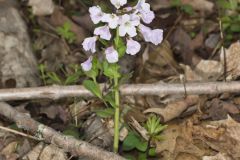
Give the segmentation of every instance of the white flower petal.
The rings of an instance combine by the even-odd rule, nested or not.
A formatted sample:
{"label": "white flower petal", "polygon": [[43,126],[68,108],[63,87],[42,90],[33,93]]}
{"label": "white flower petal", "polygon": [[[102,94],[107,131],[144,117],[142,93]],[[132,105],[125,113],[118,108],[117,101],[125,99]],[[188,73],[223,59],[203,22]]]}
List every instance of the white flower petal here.
{"label": "white flower petal", "polygon": [[152,30],[148,27],[142,24],[140,24],[139,27],[139,29],[143,37],[146,42],[151,42],[151,40]]}
{"label": "white flower petal", "polygon": [[160,44],[163,40],[163,30],[161,29],[154,29],[156,30],[152,30],[151,38],[151,42],[156,45]]}
{"label": "white flower petal", "polygon": [[113,14],[105,14],[102,19],[103,22],[107,22],[109,27],[109,28],[114,29],[116,29],[119,23],[119,17],[117,15]]}
{"label": "white flower petal", "polygon": [[108,47],[105,51],[107,61],[110,63],[114,63],[118,62],[119,57],[118,59],[118,52],[114,49],[113,45],[112,47]]}
{"label": "white flower petal", "polygon": [[130,26],[126,28],[127,32],[130,37],[135,37],[137,35],[137,31],[135,26]]}
{"label": "white flower petal", "polygon": [[90,15],[91,19],[92,20],[94,24],[99,24],[97,23],[101,22],[101,20],[104,14],[99,6],[92,6],[94,7],[90,7],[89,10]]}
{"label": "white flower petal", "polygon": [[145,21],[146,24],[150,24],[153,20],[155,17],[155,15],[153,11],[146,12],[144,11],[139,12],[141,13],[141,17],[144,23]]}
{"label": "white flower petal", "polygon": [[126,53],[131,55],[135,55],[136,54],[140,51],[141,47],[140,43],[131,39],[130,39],[128,40],[127,41],[127,46]]}
{"label": "white flower petal", "polygon": [[96,45],[97,37],[95,36],[93,37],[89,37],[84,40],[82,44],[85,51],[91,51],[93,53],[97,52],[96,51]]}
{"label": "white flower petal", "polygon": [[110,40],[111,39],[111,35],[110,30],[108,26],[102,26],[97,28],[94,30],[94,34],[97,35],[101,36],[99,37],[106,40]]}
{"label": "white flower petal", "polygon": [[127,2],[127,0],[111,0],[111,3],[118,9],[122,6],[124,6]]}
{"label": "white flower petal", "polygon": [[86,72],[90,71],[92,67],[92,57],[89,57],[85,62],[81,63],[81,65],[82,69]]}
{"label": "white flower petal", "polygon": [[125,26],[123,25],[122,24],[119,28],[119,36],[124,37],[125,36],[127,32]]}

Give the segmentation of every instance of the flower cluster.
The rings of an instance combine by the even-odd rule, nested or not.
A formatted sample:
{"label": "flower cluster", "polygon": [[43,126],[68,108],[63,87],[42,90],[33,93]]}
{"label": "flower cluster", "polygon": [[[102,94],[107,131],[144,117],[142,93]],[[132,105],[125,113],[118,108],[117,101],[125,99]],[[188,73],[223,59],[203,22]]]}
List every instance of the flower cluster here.
{"label": "flower cluster", "polygon": [[[136,6],[132,7],[124,7],[128,0],[110,0],[116,9],[116,13],[104,13],[99,6],[94,6],[89,8],[90,16],[94,24],[100,24],[98,23],[104,24],[94,30],[94,36],[85,39],[82,45],[85,51],[90,51],[95,54],[96,50],[96,44],[97,40],[101,39],[107,41],[111,41],[113,38],[112,34],[113,30],[117,30],[119,37],[126,37],[126,53],[131,55],[135,55],[140,51],[141,47],[140,43],[133,39],[135,37],[140,33],[146,42],[150,42],[156,45],[160,44],[163,39],[163,30],[159,29],[152,29],[144,25],[143,23],[148,24],[152,22],[155,17],[154,13],[150,8],[150,4],[146,3],[145,0],[139,0]],[[105,57],[108,63],[114,63],[118,62],[119,58],[119,54],[116,49],[114,45],[112,45],[105,49]],[[90,71],[92,67],[92,55],[88,60],[81,64],[84,71]]]}

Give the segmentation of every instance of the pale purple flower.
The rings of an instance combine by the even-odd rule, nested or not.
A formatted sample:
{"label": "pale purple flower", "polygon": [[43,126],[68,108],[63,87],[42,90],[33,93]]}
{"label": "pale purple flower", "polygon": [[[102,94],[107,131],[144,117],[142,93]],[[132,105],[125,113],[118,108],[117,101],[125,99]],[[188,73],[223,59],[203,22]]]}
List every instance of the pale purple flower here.
{"label": "pale purple flower", "polygon": [[139,0],[137,4],[134,8],[135,9],[138,11],[143,11],[147,12],[150,11],[150,4],[145,2],[147,0]]}
{"label": "pale purple flower", "polygon": [[105,50],[106,58],[109,63],[114,63],[118,62],[118,53],[114,48],[112,45],[111,47],[109,47]]}
{"label": "pale purple flower", "polygon": [[137,34],[136,25],[137,27],[140,23],[140,22],[137,18],[137,16],[131,15],[131,18],[130,15],[125,14],[125,15],[122,16],[120,20],[119,34],[122,38],[123,37],[127,34],[131,37],[133,37],[137,35]]}
{"label": "pale purple flower", "polygon": [[151,42],[156,45],[160,44],[162,42],[163,38],[163,30],[161,29],[154,29],[156,30],[152,30],[151,38]]}
{"label": "pale purple flower", "polygon": [[97,36],[93,36],[95,37],[89,37],[84,40],[82,44],[85,51],[91,51],[93,53],[97,52],[96,51],[96,46]]}
{"label": "pale purple flower", "polygon": [[163,38],[163,30],[159,29],[152,30],[148,27],[145,26],[141,24],[139,25],[139,29],[144,38],[144,39],[146,42],[150,42],[156,45],[160,44],[162,42]]}
{"label": "pale purple flower", "polygon": [[149,24],[152,22],[155,17],[155,15],[153,11],[147,11],[149,12],[141,11],[140,10],[140,15],[144,23]]}
{"label": "pale purple flower", "polygon": [[136,54],[140,51],[141,47],[140,43],[136,41],[132,40],[134,39],[130,39],[128,40],[127,41],[127,46],[126,53],[131,55],[135,55]]}
{"label": "pale purple flower", "polygon": [[132,25],[136,26],[140,25],[140,18],[137,14],[133,13],[131,14],[130,15],[130,20]]}
{"label": "pale purple flower", "polygon": [[100,38],[107,40],[110,40],[111,39],[111,35],[109,27],[106,25],[104,26],[99,27],[94,30],[94,34],[100,36]]}
{"label": "pale purple flower", "polygon": [[102,18],[104,15],[104,14],[99,6],[94,6],[89,8],[90,16],[94,24],[99,24],[97,23],[101,22]]}
{"label": "pale purple flower", "polygon": [[155,17],[155,15],[153,11],[151,11],[150,6],[150,4],[146,3],[145,0],[139,0],[137,5],[134,8],[136,9],[136,13],[138,13],[142,19],[144,23],[147,23],[148,24],[152,22]]}
{"label": "pale purple flower", "polygon": [[124,10],[124,12],[129,12],[133,10],[133,8],[131,7],[126,7],[122,10]]}
{"label": "pale purple flower", "polygon": [[151,28],[148,27],[142,24],[140,24],[139,27],[139,29],[143,37],[146,42],[151,42],[152,31]]}
{"label": "pale purple flower", "polygon": [[103,22],[107,22],[109,27],[109,28],[113,29],[117,28],[117,27],[119,23],[119,17],[115,14],[105,14],[102,19]]}
{"label": "pale purple flower", "polygon": [[122,6],[124,6],[127,2],[127,0],[111,0],[111,3],[118,9]]}
{"label": "pale purple flower", "polygon": [[89,57],[85,62],[81,63],[81,65],[82,69],[86,72],[90,71],[92,67],[92,57]]}

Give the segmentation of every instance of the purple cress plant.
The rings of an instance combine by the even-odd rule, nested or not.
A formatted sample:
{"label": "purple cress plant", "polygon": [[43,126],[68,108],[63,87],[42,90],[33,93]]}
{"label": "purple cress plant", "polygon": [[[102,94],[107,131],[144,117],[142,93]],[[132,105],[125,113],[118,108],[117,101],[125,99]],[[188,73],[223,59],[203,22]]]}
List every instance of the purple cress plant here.
{"label": "purple cress plant", "polygon": [[[119,78],[121,78],[119,71],[120,66],[118,64],[119,59],[125,55],[123,54],[135,55],[140,52],[141,48],[141,44],[137,41],[136,37],[142,37],[146,42],[150,42],[155,45],[159,45],[163,39],[163,29],[152,29],[146,26],[146,24],[150,24],[155,17],[154,11],[151,11],[150,5],[144,0],[139,0],[137,4],[132,7],[127,5],[127,0],[110,0],[111,4],[115,7],[115,13],[104,13],[100,6],[94,6],[89,8],[90,16],[92,21],[97,27],[94,31],[94,36],[85,39],[82,44],[85,51],[91,52],[91,54],[87,60],[81,64],[82,69],[88,77],[93,80],[85,80],[83,83],[84,86],[104,102],[105,106],[109,104],[114,108],[114,142],[113,146],[114,148],[114,152],[118,152],[119,138],[120,97],[119,90]],[[102,95],[99,85],[97,82],[96,78],[98,75],[100,69],[104,75],[109,78],[113,85],[110,92],[112,98],[110,101],[109,97]],[[96,55],[97,49],[97,42],[103,43],[103,56],[99,57]]]}
{"label": "purple cress plant", "polygon": [[[141,47],[140,43],[132,39],[141,33],[143,38],[146,42],[150,42],[156,45],[160,44],[163,39],[163,29],[155,29],[153,30],[140,22],[147,24],[151,23],[155,17],[154,13],[150,8],[150,4],[146,3],[145,0],[139,0],[136,6],[132,7],[127,7],[120,9],[127,4],[127,0],[111,0],[111,3],[117,8],[116,13],[104,13],[100,7],[101,6],[94,6],[89,8],[90,16],[94,24],[104,23],[104,25],[97,27],[94,31],[94,36],[86,38],[82,44],[85,51],[90,51],[95,54],[96,50],[96,43],[100,38],[104,40],[109,41],[113,40],[113,34],[114,30],[119,30],[119,37],[125,37],[126,41],[126,53],[132,55],[136,55],[140,51]],[[116,49],[112,48],[115,46],[110,46],[106,48],[105,53],[106,60],[110,63],[116,63],[119,59],[116,54]],[[92,65],[89,58],[86,62],[82,63],[82,69],[88,72]],[[88,67],[85,66],[88,65]]]}

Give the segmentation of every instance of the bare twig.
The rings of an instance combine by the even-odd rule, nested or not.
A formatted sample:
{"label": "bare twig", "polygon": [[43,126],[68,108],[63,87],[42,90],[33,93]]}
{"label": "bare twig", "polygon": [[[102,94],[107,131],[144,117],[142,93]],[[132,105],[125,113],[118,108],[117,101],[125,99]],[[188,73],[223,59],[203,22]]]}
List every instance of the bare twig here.
{"label": "bare twig", "polygon": [[12,133],[17,135],[21,135],[21,136],[29,138],[34,140],[41,141],[41,139],[35,137],[21,132],[11,129],[6,127],[0,126],[0,130],[4,130],[4,131]]}
{"label": "bare twig", "polygon": [[29,131],[34,134],[38,135],[38,137],[43,139],[45,142],[50,143],[56,145],[61,148],[63,148],[66,152],[70,152],[72,155],[76,155],[85,157],[89,157],[90,159],[105,160],[123,160],[125,159],[121,157],[116,154],[109,152],[105,151],[86,142],[72,138],[74,137],[65,136],[49,127],[46,126],[36,121],[24,114],[17,111],[9,105],[3,102],[1,103],[0,104],[0,114],[15,122],[19,128]]}
{"label": "bare twig", "polygon": [[[180,83],[178,84],[167,84],[163,83],[151,84],[141,84],[123,85],[120,89],[122,95],[150,95],[173,94],[185,94],[186,91],[188,95],[189,94],[217,94],[227,92],[231,93],[235,93],[240,92],[240,82],[207,82],[203,83],[186,83],[184,89],[184,85]],[[46,87],[26,88],[3,89],[0,89],[0,101],[22,100],[39,99],[58,99],[68,97],[88,97],[86,98],[95,97],[91,93],[82,86],[50,86]]]}

